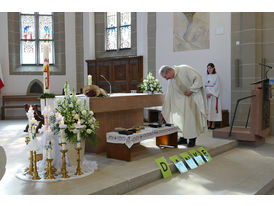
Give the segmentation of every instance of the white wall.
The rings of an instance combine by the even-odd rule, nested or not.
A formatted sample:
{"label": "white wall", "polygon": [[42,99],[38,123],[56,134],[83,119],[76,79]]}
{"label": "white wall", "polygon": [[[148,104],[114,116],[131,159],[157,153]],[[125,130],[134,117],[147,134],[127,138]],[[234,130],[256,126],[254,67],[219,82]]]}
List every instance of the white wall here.
{"label": "white wall", "polygon": [[[95,59],[95,17],[94,12],[85,13],[83,15],[83,35],[84,53],[84,60],[90,60]],[[87,64],[88,63],[84,62],[84,80],[85,84],[83,85],[87,85],[88,84],[87,77],[87,72],[88,74],[87,68]]]}
{"label": "white wall", "polygon": [[[38,79],[42,82],[42,66],[41,69],[41,75],[9,75],[9,65],[8,42],[8,25],[7,12],[0,12],[0,26],[1,24],[0,33],[0,63],[2,66],[3,75],[5,86],[2,90],[2,95],[25,95],[29,84],[33,79]],[[65,35],[66,57],[66,75],[50,75],[50,92],[57,94],[61,94],[64,83],[68,80],[70,84],[70,88],[76,88],[76,73],[75,36],[75,14],[70,12],[65,12]]]}
{"label": "white wall", "polygon": [[[215,65],[218,74],[221,80],[222,88],[221,94],[222,96],[222,105],[223,109],[228,109],[230,112],[231,104],[231,74],[230,70],[231,66],[231,52],[231,13],[210,13],[210,48],[208,49],[177,52],[173,52],[173,13],[169,13],[157,12],[156,29],[156,58],[157,78],[159,79],[164,91],[166,91],[167,81],[160,77],[158,73],[159,68],[163,65],[175,65],[186,64],[191,66],[197,70],[203,75],[206,74],[206,67],[209,62],[213,62]],[[221,29],[219,28],[223,28],[223,34],[216,34],[216,29]]]}
{"label": "white wall", "polygon": [[148,67],[148,53],[147,55],[148,50],[148,46],[147,30],[147,22],[148,24],[147,15],[148,17],[147,12],[137,12],[137,18],[136,16],[137,22],[137,56],[143,56],[143,76],[145,76],[147,75]]}

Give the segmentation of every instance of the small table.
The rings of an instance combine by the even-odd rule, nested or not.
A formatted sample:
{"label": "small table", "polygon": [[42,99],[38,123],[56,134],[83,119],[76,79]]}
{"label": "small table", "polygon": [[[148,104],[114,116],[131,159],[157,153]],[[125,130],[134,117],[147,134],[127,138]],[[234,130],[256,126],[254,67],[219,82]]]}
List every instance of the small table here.
{"label": "small table", "polygon": [[156,137],[156,145],[158,146],[163,145],[172,146],[175,148],[179,147],[178,146],[177,137],[177,133],[180,129],[178,127],[174,126],[163,126],[165,127],[155,128],[146,128],[139,133],[135,133],[131,135],[123,135],[116,132],[109,132],[106,134],[107,152],[107,157],[109,158],[113,158],[127,161],[131,161],[131,149],[134,144],[139,143],[144,140]]}

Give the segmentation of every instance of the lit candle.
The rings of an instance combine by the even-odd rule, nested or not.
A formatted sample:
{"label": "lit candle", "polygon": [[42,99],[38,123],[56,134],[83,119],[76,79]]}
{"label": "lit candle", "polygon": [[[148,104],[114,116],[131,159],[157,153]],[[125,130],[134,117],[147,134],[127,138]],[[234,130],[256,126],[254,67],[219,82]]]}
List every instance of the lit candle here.
{"label": "lit candle", "polygon": [[88,85],[92,85],[92,76],[90,75],[88,75]]}
{"label": "lit candle", "polygon": [[43,51],[44,56],[43,73],[43,77],[44,89],[44,93],[49,93],[49,45],[46,41],[44,44],[44,53]]}

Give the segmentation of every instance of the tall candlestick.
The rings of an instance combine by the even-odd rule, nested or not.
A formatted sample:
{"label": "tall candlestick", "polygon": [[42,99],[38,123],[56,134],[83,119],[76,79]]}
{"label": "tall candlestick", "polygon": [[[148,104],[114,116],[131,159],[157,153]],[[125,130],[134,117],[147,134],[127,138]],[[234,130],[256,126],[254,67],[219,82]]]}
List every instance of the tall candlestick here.
{"label": "tall candlestick", "polygon": [[44,89],[44,93],[49,93],[49,45],[46,41],[44,44],[44,59],[43,70],[44,68],[43,77]]}
{"label": "tall candlestick", "polygon": [[92,76],[90,75],[88,75],[88,85],[92,85]]}

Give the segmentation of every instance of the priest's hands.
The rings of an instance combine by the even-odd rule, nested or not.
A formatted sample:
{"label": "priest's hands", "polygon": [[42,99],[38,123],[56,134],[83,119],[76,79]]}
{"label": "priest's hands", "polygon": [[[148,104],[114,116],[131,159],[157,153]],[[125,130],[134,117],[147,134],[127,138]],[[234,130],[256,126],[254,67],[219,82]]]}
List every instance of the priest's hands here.
{"label": "priest's hands", "polygon": [[184,91],[184,95],[186,96],[190,96],[193,92],[187,89],[187,90]]}
{"label": "priest's hands", "polygon": [[210,93],[209,93],[207,94],[207,98],[209,98],[213,95]]}

